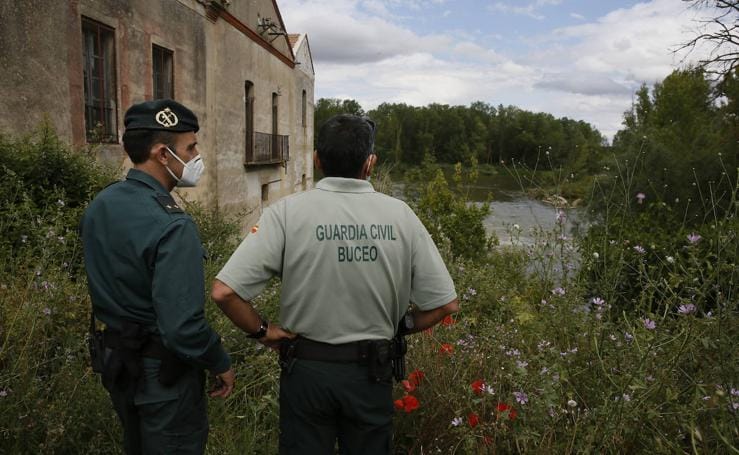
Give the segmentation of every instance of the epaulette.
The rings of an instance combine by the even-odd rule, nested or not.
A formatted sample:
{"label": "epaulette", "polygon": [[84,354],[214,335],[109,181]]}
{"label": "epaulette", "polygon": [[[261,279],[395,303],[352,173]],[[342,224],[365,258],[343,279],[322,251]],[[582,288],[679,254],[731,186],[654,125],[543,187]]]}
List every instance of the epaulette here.
{"label": "epaulette", "polygon": [[164,209],[166,211],[171,214],[184,213],[184,211],[179,207],[175,201],[170,195],[156,194],[154,197]]}

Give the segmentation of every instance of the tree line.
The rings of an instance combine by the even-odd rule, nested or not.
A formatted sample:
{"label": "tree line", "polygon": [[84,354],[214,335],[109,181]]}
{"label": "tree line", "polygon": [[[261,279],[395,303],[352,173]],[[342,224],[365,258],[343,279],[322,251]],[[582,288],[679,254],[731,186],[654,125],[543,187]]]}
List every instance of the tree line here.
{"label": "tree line", "polygon": [[348,99],[343,100],[322,98],[316,103],[315,112],[316,133],[322,124],[333,115],[344,113],[369,116],[377,124],[376,149],[380,157],[387,161],[412,165],[421,163],[425,155],[430,155],[442,163],[468,162],[474,158],[480,163],[496,164],[517,163],[545,169],[564,165],[573,166],[580,170],[594,170],[603,152],[606,141],[600,132],[588,123],[567,118],[557,118],[550,114],[530,112],[513,106],[496,106],[480,101],[475,102],[467,106],[453,106],[435,103],[420,107],[399,103],[382,103],[376,108],[366,112],[356,100]]}

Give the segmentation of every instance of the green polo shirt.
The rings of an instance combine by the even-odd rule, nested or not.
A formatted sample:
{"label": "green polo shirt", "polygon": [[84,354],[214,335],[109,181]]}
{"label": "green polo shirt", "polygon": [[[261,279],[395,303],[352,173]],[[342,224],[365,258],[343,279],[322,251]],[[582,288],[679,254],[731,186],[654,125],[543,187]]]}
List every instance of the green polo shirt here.
{"label": "green polo shirt", "polygon": [[330,177],[322,179],[313,190],[282,199],[266,209],[259,221],[216,277],[246,300],[251,300],[261,292],[270,278],[280,276],[282,280],[280,322],[284,328],[313,340],[335,344],[365,339],[390,339],[411,301],[424,311],[447,304],[456,298],[453,282],[437,249],[426,229],[410,208],[402,201],[375,191],[370,183],[362,180]]}
{"label": "green polo shirt", "polygon": [[204,314],[204,278],[203,259],[205,254],[194,221],[179,208],[169,193],[155,178],[137,169],[130,169],[125,180],[111,185],[99,193],[86,209],[80,225],[89,290],[95,315],[109,327],[120,331],[122,320],[128,320],[142,324],[152,333],[160,335],[165,346],[188,363],[220,374],[230,368],[230,359],[221,344],[219,335],[209,327]]}

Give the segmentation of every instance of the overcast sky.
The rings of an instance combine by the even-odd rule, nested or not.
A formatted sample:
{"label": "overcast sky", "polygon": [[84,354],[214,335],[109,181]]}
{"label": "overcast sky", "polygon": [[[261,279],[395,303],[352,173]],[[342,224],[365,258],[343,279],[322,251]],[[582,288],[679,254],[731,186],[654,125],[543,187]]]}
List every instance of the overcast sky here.
{"label": "overcast sky", "polygon": [[[664,78],[684,61],[686,54],[674,54],[673,50],[696,33],[698,13],[679,0],[278,0],[288,33],[307,33],[314,61],[316,99],[323,97],[356,99],[367,111],[384,102],[402,102],[418,106],[434,103],[467,105],[478,100],[492,104],[514,105],[526,110],[546,112],[592,123],[610,139],[621,126],[622,114],[631,104],[632,96],[642,83],[652,84]],[[685,61],[696,60],[695,52]]]}

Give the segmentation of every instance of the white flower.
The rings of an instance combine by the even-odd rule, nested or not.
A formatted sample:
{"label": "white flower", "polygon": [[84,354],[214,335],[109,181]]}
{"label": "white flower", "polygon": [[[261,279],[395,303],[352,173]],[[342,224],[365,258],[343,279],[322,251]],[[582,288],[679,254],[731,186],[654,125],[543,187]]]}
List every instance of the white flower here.
{"label": "white flower", "polygon": [[572,408],[576,407],[577,406],[577,402],[571,399],[569,401],[568,399],[567,405]]}
{"label": "white flower", "polygon": [[451,421],[451,425],[455,427],[459,426],[463,423],[463,419],[460,417],[456,417]]}
{"label": "white flower", "polygon": [[594,252],[593,254],[593,258],[595,259],[599,259],[599,254],[598,252]]}
{"label": "white flower", "polygon": [[675,258],[672,256],[667,256],[666,259],[667,262],[671,264],[673,264],[675,262]]}
{"label": "white flower", "polygon": [[518,224],[514,224],[513,227],[514,229],[519,230],[520,230],[520,226]]}

